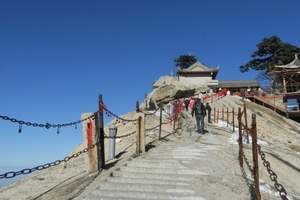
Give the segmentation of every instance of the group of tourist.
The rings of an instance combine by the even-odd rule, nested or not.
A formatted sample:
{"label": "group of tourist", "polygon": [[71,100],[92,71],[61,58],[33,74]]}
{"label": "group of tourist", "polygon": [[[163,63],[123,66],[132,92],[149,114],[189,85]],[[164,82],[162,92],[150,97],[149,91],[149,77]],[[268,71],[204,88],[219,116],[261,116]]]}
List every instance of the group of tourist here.
{"label": "group of tourist", "polygon": [[[226,88],[219,88],[217,92],[213,94],[204,94],[200,96],[194,96],[187,98],[182,98],[178,99],[172,103],[171,103],[167,106],[170,115],[171,113],[173,117],[176,118],[180,117],[179,113],[185,109],[187,113],[188,112],[193,116],[195,116],[197,129],[197,132],[200,133],[204,134],[205,117],[207,116],[207,122],[211,124],[211,110],[212,110],[210,105],[207,101],[213,101],[214,98],[218,98],[231,95],[232,94],[230,90]],[[255,92],[255,91],[248,88],[245,92],[243,89],[244,93],[240,95],[245,96],[245,94],[250,94],[251,92]],[[260,94],[263,91],[260,89],[257,90]],[[204,101],[206,101],[207,103],[206,102],[204,106]]]}
{"label": "group of tourist", "polygon": [[173,103],[173,115],[177,117],[178,113],[182,113],[180,112],[184,109],[188,112],[193,116],[195,116],[197,129],[197,132],[200,133],[204,134],[204,128],[205,124],[204,120],[207,115],[208,119],[208,123],[211,123],[211,107],[209,103],[204,104],[199,97],[189,97],[191,98],[179,99]]}

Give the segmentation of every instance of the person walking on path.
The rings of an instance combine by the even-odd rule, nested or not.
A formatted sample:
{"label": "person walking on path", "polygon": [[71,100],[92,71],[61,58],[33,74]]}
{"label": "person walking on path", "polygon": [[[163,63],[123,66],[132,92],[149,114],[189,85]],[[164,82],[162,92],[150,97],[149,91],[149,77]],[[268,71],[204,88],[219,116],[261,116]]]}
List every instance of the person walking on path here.
{"label": "person walking on path", "polygon": [[189,107],[189,111],[192,113],[195,103],[195,101],[194,97],[191,97],[189,102],[189,106],[187,107]]}
{"label": "person walking on path", "polygon": [[186,111],[188,111],[189,105],[190,100],[187,98],[185,98],[184,103]]}
{"label": "person walking on path", "polygon": [[200,133],[204,134],[204,118],[206,114],[206,112],[204,104],[202,103],[200,98],[197,98],[195,102],[194,108],[193,108],[192,112],[192,116],[196,115],[195,116],[197,128],[197,132]]}
{"label": "person walking on path", "polygon": [[211,123],[211,107],[207,101],[205,108],[207,113],[208,119],[208,123]]}

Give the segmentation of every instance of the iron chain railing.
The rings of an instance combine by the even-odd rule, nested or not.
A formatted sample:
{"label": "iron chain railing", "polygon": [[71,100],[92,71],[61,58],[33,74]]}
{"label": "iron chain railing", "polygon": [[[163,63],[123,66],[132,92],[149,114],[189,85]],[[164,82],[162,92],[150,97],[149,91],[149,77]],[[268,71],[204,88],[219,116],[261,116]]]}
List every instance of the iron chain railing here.
{"label": "iron chain railing", "polygon": [[[228,112],[228,108],[226,113],[227,115],[226,119],[228,120],[228,114],[233,114],[233,120],[234,120],[234,116],[237,116],[238,120],[239,128],[241,136],[240,135],[241,139],[239,139],[240,148],[240,155],[239,157],[241,166],[243,167],[243,160],[244,160],[251,173],[252,177],[255,177],[255,174],[258,169],[256,169],[252,166],[244,153],[243,148],[243,144],[242,146],[244,136],[246,136],[246,141],[249,145],[249,136],[250,134],[253,138],[257,133],[255,129],[252,133],[252,128],[248,128],[247,119],[247,115],[246,106],[244,103],[244,107],[243,111],[238,111],[240,112],[236,115],[233,110],[233,112]],[[261,146],[256,142],[257,147],[257,151],[261,158],[263,162],[264,168],[265,166],[272,182],[274,182],[274,186],[275,188],[278,192],[282,200],[288,200],[287,193],[287,192],[283,185],[278,182],[277,178],[278,178],[276,173],[271,169],[270,162],[266,160],[266,158],[265,153],[261,150]],[[222,119],[224,119],[224,113],[225,115],[224,108],[223,108],[221,112],[218,109],[217,111],[214,107],[214,122],[218,121],[220,112],[222,115]],[[242,116],[246,117],[245,118],[245,122],[246,123],[242,122]],[[254,152],[252,156],[255,156]],[[252,146],[252,152],[253,150],[254,146],[253,148]],[[234,121],[233,122],[234,125]]]}
{"label": "iron chain railing", "polygon": [[263,164],[266,168],[270,177],[270,179],[273,183],[274,181],[274,186],[279,193],[280,197],[284,200],[288,200],[287,193],[287,192],[283,185],[279,183],[277,179],[278,177],[277,175],[271,168],[270,162],[266,160],[266,158],[265,153],[261,150],[261,146],[259,144],[258,147],[258,152],[263,162]]}
{"label": "iron chain railing", "polygon": [[250,163],[244,152],[244,150],[242,154],[242,155],[246,164],[248,168],[251,173],[251,176],[254,177],[254,172],[253,168]]}
{"label": "iron chain railing", "polygon": [[85,153],[94,148],[99,143],[95,143],[95,144],[90,145],[82,150],[75,153],[70,156],[66,156],[65,158],[61,160],[57,160],[52,162],[37,166],[37,167],[23,169],[19,171],[12,171],[1,174],[0,175],[0,179],[4,179],[5,178],[7,179],[16,177],[16,176],[29,174],[36,171],[39,171],[50,168],[51,167],[56,166],[64,162],[65,163],[72,159],[77,157],[84,153]]}
{"label": "iron chain railing", "polygon": [[[84,153],[88,152],[92,149],[97,148],[97,152],[102,152],[98,156],[98,171],[100,165],[103,170],[105,166],[104,149],[104,138],[123,138],[131,136],[135,134],[137,135],[137,150],[138,154],[143,151],[142,145],[146,145],[141,142],[145,134],[145,127],[143,116],[139,116],[138,118],[134,119],[127,119],[119,116],[113,112],[108,109],[104,104],[102,98],[100,94],[98,104],[99,110],[91,115],[83,119],[74,122],[57,124],[51,123],[39,123],[27,121],[20,120],[4,115],[0,115],[0,119],[14,123],[19,124],[19,132],[21,132],[23,125],[34,127],[47,128],[45,129],[53,128],[57,128],[57,133],[59,133],[61,127],[74,126],[77,128],[77,124],[84,122],[91,119],[94,120],[96,132],[95,134],[97,139],[94,144],[89,145],[85,148],[75,153],[70,156],[66,156],[64,159],[51,162],[31,168],[27,168],[17,171],[9,171],[0,175],[0,179],[7,179],[22,175],[26,175],[34,172],[39,171],[53,167],[66,162],[79,156]],[[103,116],[104,112],[108,117],[115,117],[117,122],[129,123],[131,122],[138,126],[136,130],[127,134],[118,136],[109,136],[105,135],[104,131],[104,127]],[[146,115],[155,115],[158,110],[160,110],[160,122],[158,126],[146,130],[151,130],[165,124],[162,120],[162,110],[163,109],[159,108],[152,112],[143,113]],[[176,122],[176,117],[170,116],[168,113],[169,122]],[[88,135],[88,139],[92,137]],[[93,133],[89,132],[88,134]],[[160,140],[160,133],[159,138]]]}
{"label": "iron chain railing", "polygon": [[160,125],[159,124],[155,126],[150,128],[145,128],[145,131],[151,131],[156,129],[159,128]]}
{"label": "iron chain railing", "polygon": [[22,126],[24,125],[33,127],[46,128],[46,129],[53,128],[57,128],[57,133],[59,133],[60,129],[60,128],[70,126],[75,126],[75,128],[77,128],[77,124],[81,123],[85,121],[94,117],[94,114],[90,116],[80,120],[68,123],[55,124],[49,123],[39,123],[26,121],[20,120],[10,117],[4,115],[0,115],[0,119],[2,119],[6,121],[9,121],[13,123],[19,124],[19,128],[18,132],[22,132]]}
{"label": "iron chain railing", "polygon": [[[282,200],[288,200],[287,193],[287,192],[283,185],[279,183],[277,179],[277,175],[271,168],[270,162],[266,160],[266,158],[265,154],[261,149],[261,145],[257,144],[257,136],[256,119],[255,114],[252,114],[252,123],[251,128],[248,128],[247,119],[247,113],[246,104],[244,104],[244,108],[242,112],[240,108],[239,109],[238,115],[239,135],[239,158],[241,167],[243,167],[243,159],[251,172],[251,174],[254,178],[255,184],[256,195],[259,195],[259,199],[261,198],[259,188],[258,162],[258,155],[260,156],[263,162],[263,166],[266,167],[268,173],[272,182],[274,182],[274,186],[275,188],[278,192]],[[252,149],[253,167],[251,166],[249,161],[245,155],[243,149],[243,137],[246,136],[247,142],[248,144],[249,142],[249,134],[252,138]],[[244,116],[244,121],[246,122],[242,122],[242,116]]]}
{"label": "iron chain railing", "polygon": [[136,119],[126,119],[119,116],[108,109],[104,106],[103,107],[104,111],[105,109],[105,114],[109,117],[113,116],[114,117],[118,120],[120,120],[126,122],[135,122],[138,120]]}

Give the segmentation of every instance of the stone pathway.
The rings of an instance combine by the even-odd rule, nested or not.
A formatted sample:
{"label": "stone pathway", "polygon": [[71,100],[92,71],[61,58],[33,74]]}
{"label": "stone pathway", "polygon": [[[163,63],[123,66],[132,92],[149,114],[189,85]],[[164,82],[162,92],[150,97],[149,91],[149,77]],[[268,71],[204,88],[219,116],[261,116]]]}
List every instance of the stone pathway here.
{"label": "stone pathway", "polygon": [[141,156],[137,158],[132,159],[116,170],[112,172],[111,176],[101,181],[95,180],[88,189],[75,199],[78,200],[113,200],[146,199],[150,200],[159,199],[202,200],[207,199],[251,199],[248,187],[243,177],[237,161],[237,146],[229,143],[228,140],[230,133],[212,126],[213,127],[207,127],[208,133],[200,136],[197,133],[184,130],[181,136],[171,136],[166,139],[169,141],[164,141]]}

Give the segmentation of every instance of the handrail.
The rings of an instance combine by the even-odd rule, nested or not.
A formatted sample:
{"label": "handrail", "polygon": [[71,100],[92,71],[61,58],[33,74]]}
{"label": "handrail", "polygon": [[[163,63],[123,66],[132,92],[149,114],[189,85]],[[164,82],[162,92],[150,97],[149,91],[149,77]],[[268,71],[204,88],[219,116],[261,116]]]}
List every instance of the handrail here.
{"label": "handrail", "polygon": [[[274,186],[282,200],[288,200],[287,192],[283,185],[278,182],[276,173],[271,169],[270,162],[266,160],[264,152],[262,151],[262,147],[257,142],[257,134],[256,119],[256,115],[252,114],[251,128],[248,126],[247,119],[247,107],[244,101],[243,111],[240,107],[238,110],[238,114],[237,118],[238,122],[239,136],[238,142],[239,146],[239,160],[240,166],[243,170],[244,166],[243,163],[245,162],[249,170],[254,178],[254,186],[256,197],[256,199],[260,200],[261,198],[259,182],[259,172],[258,155],[262,159],[264,168],[265,166],[272,182],[274,182]],[[251,164],[244,152],[243,138],[246,137],[248,145],[249,143],[249,134],[252,139],[251,144],[252,156],[253,162]],[[229,112],[224,113],[224,108],[222,108],[222,112],[220,112],[220,108],[214,108],[214,122],[218,122],[220,120],[219,113],[222,113],[223,117],[222,118],[223,122],[226,117],[228,126]],[[235,115],[233,111],[233,120]],[[233,128],[235,125],[233,122]]]}

